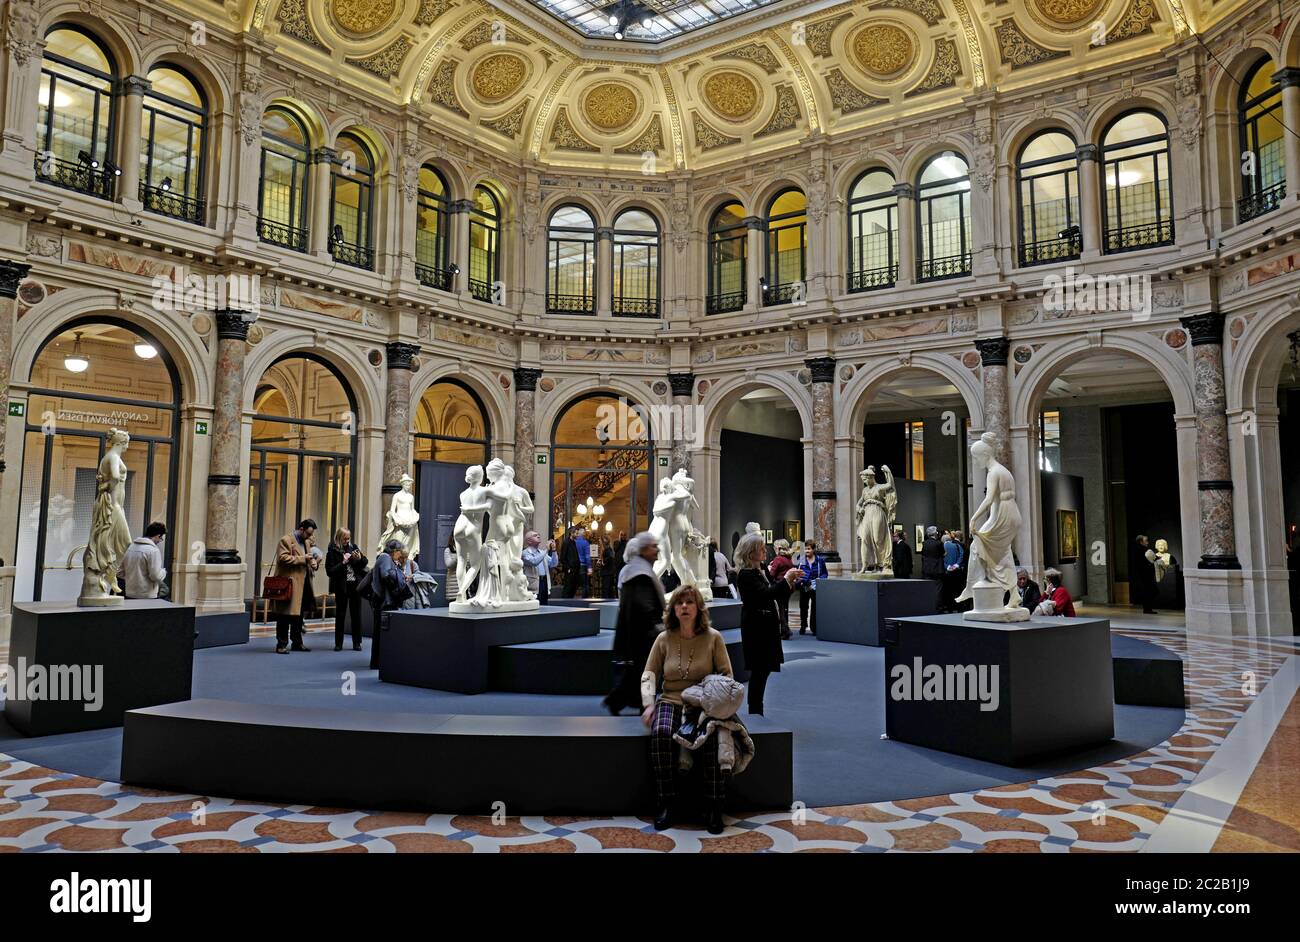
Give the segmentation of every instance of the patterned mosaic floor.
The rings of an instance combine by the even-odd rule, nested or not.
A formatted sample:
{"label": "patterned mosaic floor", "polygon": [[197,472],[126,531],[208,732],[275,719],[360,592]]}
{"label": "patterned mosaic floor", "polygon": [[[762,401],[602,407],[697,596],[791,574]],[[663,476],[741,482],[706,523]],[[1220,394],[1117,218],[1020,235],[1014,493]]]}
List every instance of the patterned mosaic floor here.
{"label": "patterned mosaic floor", "polygon": [[[1185,724],[1172,739],[1128,759],[1048,779],[972,792],[879,803],[778,812],[731,819],[721,837],[687,827],[656,833],[645,818],[522,817],[496,822],[484,817],[364,812],[296,805],[281,806],[136,789],[43,768],[0,754],[0,852],[116,851],[205,852],[477,852],[528,853],[621,850],[700,852],[1139,852],[1296,647],[1287,641],[1189,640],[1177,629],[1125,631],[1166,646],[1184,657],[1188,704]],[[1294,809],[1300,730],[1298,700],[1277,732],[1215,849],[1296,850],[1293,823],[1282,808]]]}

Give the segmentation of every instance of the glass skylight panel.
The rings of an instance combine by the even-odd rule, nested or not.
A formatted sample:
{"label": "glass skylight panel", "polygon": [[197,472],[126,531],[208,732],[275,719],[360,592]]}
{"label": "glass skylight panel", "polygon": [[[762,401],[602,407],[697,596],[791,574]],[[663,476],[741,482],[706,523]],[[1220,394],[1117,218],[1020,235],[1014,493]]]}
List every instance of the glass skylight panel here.
{"label": "glass skylight panel", "polygon": [[[623,30],[628,41],[656,42],[706,27],[730,17],[767,6],[781,0],[640,0],[640,5],[654,16],[648,30],[638,22],[627,25]],[[531,0],[541,9],[570,26],[584,36],[594,38],[613,38],[616,28],[608,23],[609,9],[615,5],[611,0]]]}

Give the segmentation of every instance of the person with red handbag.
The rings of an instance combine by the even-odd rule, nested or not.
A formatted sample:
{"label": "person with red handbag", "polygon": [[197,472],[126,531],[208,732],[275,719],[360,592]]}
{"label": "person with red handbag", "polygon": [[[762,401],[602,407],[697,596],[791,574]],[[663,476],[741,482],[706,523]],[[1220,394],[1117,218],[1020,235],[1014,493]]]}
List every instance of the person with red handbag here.
{"label": "person with red handbag", "polygon": [[303,610],[304,598],[309,591],[308,579],[320,567],[321,555],[312,553],[314,546],[312,539],[317,526],[315,521],[309,518],[301,521],[295,530],[280,539],[277,551],[274,575],[267,579],[264,592],[272,601],[272,610],[276,616],[277,654],[289,654],[292,635],[292,650],[305,652],[310,650],[303,642]]}

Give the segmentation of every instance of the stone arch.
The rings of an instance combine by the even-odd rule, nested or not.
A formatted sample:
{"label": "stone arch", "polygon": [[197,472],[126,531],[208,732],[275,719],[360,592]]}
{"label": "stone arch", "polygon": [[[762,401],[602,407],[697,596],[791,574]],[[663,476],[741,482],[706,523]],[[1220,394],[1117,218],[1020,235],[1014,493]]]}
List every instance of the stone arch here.
{"label": "stone arch", "polygon": [[356,347],[335,336],[318,336],[314,343],[311,336],[298,331],[278,330],[249,350],[245,364],[242,411],[251,411],[258,382],[267,369],[279,359],[297,354],[313,354],[326,360],[337,373],[345,386],[351,393],[357,408],[356,427],[379,426],[384,422],[383,400],[384,396],[383,383],[375,367],[371,366]]}
{"label": "stone arch", "polygon": [[941,138],[938,142],[925,142],[915,147],[902,162],[902,174],[899,178],[899,182],[906,182],[914,186],[918,184],[921,171],[933,157],[950,152],[962,159],[969,169],[971,165],[970,151],[971,143],[952,136]]}
{"label": "stone arch", "polygon": [[512,441],[515,433],[513,422],[508,422],[506,417],[512,413],[507,397],[499,384],[486,368],[480,366],[443,361],[423,356],[421,366],[412,378],[411,391],[412,423],[414,428],[415,408],[427,391],[438,382],[450,379],[456,380],[473,390],[482,404],[490,430],[490,447],[503,440]]}
{"label": "stone arch", "polygon": [[751,214],[766,216],[770,208],[771,202],[780,194],[787,191],[796,191],[804,195],[807,199],[807,183],[794,176],[790,175],[783,175],[778,178],[767,182],[753,192]]}
{"label": "stone arch", "polygon": [[41,9],[37,35],[42,41],[53,26],[62,24],[75,25],[97,39],[112,55],[119,79],[139,73],[142,57],[138,46],[127,32],[120,30],[107,19],[85,12],[86,4],[70,2],[64,2]]}
{"label": "stone arch", "polygon": [[714,194],[710,197],[699,202],[697,212],[697,228],[707,236],[712,219],[719,209],[730,203],[735,202],[740,204],[747,215],[755,215],[755,209],[746,198],[736,191],[728,191]]}
{"label": "stone arch", "polygon": [[145,63],[141,67],[141,74],[146,76],[151,69],[167,66],[174,66],[186,74],[196,83],[206,99],[209,117],[214,118],[226,111],[232,100],[229,82],[207,60],[187,51],[178,51],[173,43],[160,43],[145,51]]}
{"label": "stone arch", "polygon": [[1076,148],[1082,143],[1086,143],[1085,130],[1081,123],[1068,114],[1054,115],[1043,117],[1030,117],[1018,123],[1005,137],[1003,160],[1014,172],[1017,166],[1021,150],[1031,138],[1042,132],[1053,131],[1065,134],[1074,140]]}
{"label": "stone arch", "polygon": [[852,187],[859,177],[868,171],[877,170],[884,170],[894,177],[896,183],[904,181],[900,176],[901,168],[898,160],[887,152],[869,157],[860,157],[843,165],[834,175],[832,191],[838,198],[846,203],[849,199]]}
{"label": "stone arch", "polygon": [[1145,95],[1128,98],[1116,98],[1104,104],[1089,116],[1087,124],[1087,137],[1078,143],[1093,143],[1102,146],[1102,133],[1112,122],[1127,113],[1139,111],[1151,111],[1160,117],[1171,134],[1174,126],[1171,116],[1177,116],[1176,103],[1160,90],[1149,90]]}
{"label": "stone arch", "polygon": [[870,360],[857,370],[839,393],[836,421],[836,438],[860,435],[872,401],[878,391],[900,373],[909,370],[925,370],[951,383],[962,397],[974,428],[982,428],[984,423],[982,386],[978,374],[961,366],[959,361],[943,354],[931,353],[920,353],[901,358],[881,358]]}
{"label": "stone arch", "polygon": [[700,402],[704,415],[705,441],[710,444],[716,444],[720,440],[721,426],[732,406],[751,391],[762,388],[775,389],[785,394],[794,406],[800,417],[804,438],[810,438],[812,434],[811,392],[789,374],[772,371],[731,377],[711,385]]}
{"label": "stone arch", "polygon": [[[558,384],[545,398],[538,408],[535,429],[535,436],[538,447],[549,446],[553,438],[556,422],[575,401],[595,393],[604,393],[618,397],[624,397],[634,404],[651,405],[660,400],[647,386],[638,386],[633,382],[609,376],[563,377],[552,375]],[[652,441],[655,448],[664,443]]]}

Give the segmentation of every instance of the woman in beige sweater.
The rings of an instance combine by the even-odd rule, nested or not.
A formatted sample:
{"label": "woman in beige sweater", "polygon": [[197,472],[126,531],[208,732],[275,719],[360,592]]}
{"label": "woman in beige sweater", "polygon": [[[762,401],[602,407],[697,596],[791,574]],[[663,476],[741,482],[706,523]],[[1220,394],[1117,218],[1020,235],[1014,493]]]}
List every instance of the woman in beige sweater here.
{"label": "woman in beige sweater", "polygon": [[[650,749],[660,810],[653,824],[658,831],[671,827],[677,814],[675,778],[677,767],[676,746],[672,737],[682,723],[682,692],[711,674],[734,675],[722,635],[709,626],[707,609],[697,589],[685,584],[673,593],[668,603],[665,627],[653,644],[641,681],[644,710],[642,720],[651,731]],[[718,768],[716,736],[701,749],[697,761],[703,762],[707,802],[707,828],[712,835],[723,832],[722,809],[725,798],[727,773]]]}

